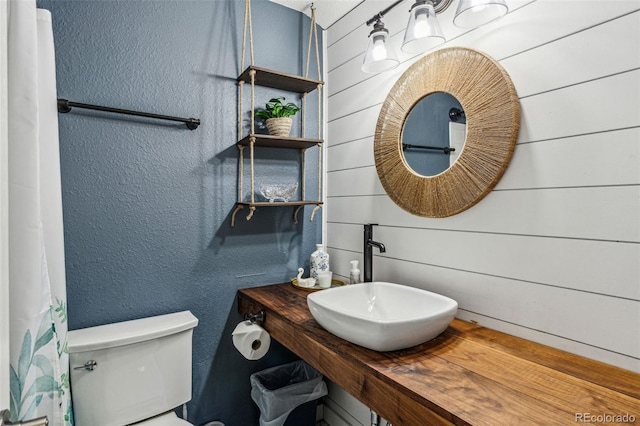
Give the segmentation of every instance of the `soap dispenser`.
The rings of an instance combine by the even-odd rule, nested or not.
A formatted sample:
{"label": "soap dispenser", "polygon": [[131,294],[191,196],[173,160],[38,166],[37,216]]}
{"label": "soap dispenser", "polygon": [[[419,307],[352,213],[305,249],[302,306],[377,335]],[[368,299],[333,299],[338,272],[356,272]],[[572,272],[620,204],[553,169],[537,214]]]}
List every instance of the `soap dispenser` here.
{"label": "soap dispenser", "polygon": [[360,269],[358,267],[358,260],[354,260],[350,262],[352,266],[351,268],[350,275],[350,284],[356,284],[361,283],[360,273]]}

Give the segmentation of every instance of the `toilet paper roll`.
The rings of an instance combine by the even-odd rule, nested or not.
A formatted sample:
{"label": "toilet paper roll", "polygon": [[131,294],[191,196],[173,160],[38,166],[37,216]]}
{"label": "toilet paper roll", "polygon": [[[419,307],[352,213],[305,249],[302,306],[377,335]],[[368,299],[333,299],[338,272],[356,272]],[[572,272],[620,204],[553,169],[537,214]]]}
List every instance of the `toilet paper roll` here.
{"label": "toilet paper roll", "polygon": [[237,325],[232,334],[234,347],[247,359],[250,360],[257,360],[263,357],[267,352],[270,346],[270,336],[268,332],[258,325],[249,321],[243,321]]}

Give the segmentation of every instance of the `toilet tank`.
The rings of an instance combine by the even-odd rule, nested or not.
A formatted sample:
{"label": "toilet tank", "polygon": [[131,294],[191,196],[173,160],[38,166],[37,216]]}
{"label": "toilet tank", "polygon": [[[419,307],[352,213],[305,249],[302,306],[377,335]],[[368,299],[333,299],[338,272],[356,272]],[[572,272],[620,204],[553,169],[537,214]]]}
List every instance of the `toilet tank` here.
{"label": "toilet tank", "polygon": [[[199,320],[188,311],[105,325],[70,331],[68,335],[68,342],[71,372],[71,388],[75,426],[121,426],[140,421],[168,411],[183,404],[191,399],[192,357],[192,333]],[[83,366],[88,365],[96,363],[94,368]]]}

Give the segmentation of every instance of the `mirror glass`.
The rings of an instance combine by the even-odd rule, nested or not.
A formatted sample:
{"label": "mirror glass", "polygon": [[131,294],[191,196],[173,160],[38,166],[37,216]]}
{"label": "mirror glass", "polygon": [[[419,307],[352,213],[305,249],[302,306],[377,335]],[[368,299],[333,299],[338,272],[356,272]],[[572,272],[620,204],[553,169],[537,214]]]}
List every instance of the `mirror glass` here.
{"label": "mirror glass", "polygon": [[435,92],[424,97],[412,108],[405,122],[402,133],[402,151],[406,162],[413,171],[422,176],[434,176],[447,170],[457,159],[462,150],[466,136],[466,118],[461,104],[454,96],[445,92]]}

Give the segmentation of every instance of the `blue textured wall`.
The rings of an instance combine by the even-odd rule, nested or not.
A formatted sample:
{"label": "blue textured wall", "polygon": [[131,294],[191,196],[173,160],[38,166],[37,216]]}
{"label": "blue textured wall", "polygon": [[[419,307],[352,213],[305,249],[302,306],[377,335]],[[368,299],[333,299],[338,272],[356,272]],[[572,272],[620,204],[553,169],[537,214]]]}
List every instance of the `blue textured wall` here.
{"label": "blue textured wall", "polygon": [[[235,308],[236,289],[289,280],[299,265],[308,266],[308,257],[321,237],[321,213],[310,223],[311,208],[307,207],[297,226],[292,223],[293,208],[260,209],[248,223],[241,214],[234,229],[229,223],[237,196],[237,87],[234,81],[239,72],[244,1],[40,1],[37,5],[52,11],[56,49],[58,96],[74,101],[201,119],[203,125],[191,132],[182,125],[77,109],[60,117],[60,130],[69,320],[72,329],[190,309],[201,321],[194,334],[194,363],[193,398],[189,406],[189,420],[198,425],[217,418],[229,426],[257,424],[258,409],[249,397],[249,373],[292,359],[290,354],[278,345],[260,362],[248,362],[231,346],[231,330],[240,319]],[[266,1],[253,0],[256,65],[302,75],[308,31],[308,17]],[[258,175],[267,180],[295,180],[299,173],[298,152],[289,150],[259,150]],[[316,137],[316,98],[309,98],[308,136]],[[261,104],[278,91],[261,88],[255,97]],[[307,185],[312,195],[317,185],[316,173],[309,173]],[[308,150],[308,164],[317,162],[316,150]]]}

